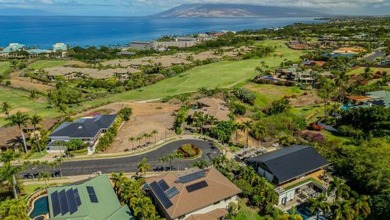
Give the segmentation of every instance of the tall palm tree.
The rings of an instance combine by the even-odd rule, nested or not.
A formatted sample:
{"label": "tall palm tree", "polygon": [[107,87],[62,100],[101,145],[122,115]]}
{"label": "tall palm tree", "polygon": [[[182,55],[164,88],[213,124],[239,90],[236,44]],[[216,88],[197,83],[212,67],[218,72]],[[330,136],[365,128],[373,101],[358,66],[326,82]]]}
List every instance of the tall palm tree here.
{"label": "tall palm tree", "polygon": [[324,194],[321,193],[318,197],[314,198],[312,198],[308,199],[309,207],[309,208],[312,213],[316,213],[317,217],[317,220],[319,219],[320,211],[322,211],[324,215],[325,214],[329,211],[329,207],[330,207],[329,203],[326,202],[327,199]]}
{"label": "tall palm tree", "polygon": [[140,174],[146,174],[147,171],[151,170],[151,164],[146,160],[148,159],[144,158],[139,162],[138,161],[137,168],[138,166],[138,171],[142,173]]}
{"label": "tall palm tree", "polygon": [[137,139],[134,137],[130,137],[129,136],[128,141],[132,143],[132,146],[134,150],[134,141]]}
{"label": "tall palm tree", "polygon": [[369,197],[364,195],[362,195],[355,198],[353,198],[352,201],[352,207],[354,210],[355,215],[355,219],[359,219],[360,216],[363,216],[365,220],[367,217],[371,212],[370,206],[368,201]]}
{"label": "tall palm tree", "polygon": [[246,121],[241,125],[243,125],[242,130],[242,131],[246,132],[246,147],[249,147],[249,135],[251,128],[252,130],[253,122],[251,121]]}
{"label": "tall palm tree", "polygon": [[12,126],[17,125],[20,132],[22,136],[25,152],[26,154],[27,152],[27,148],[26,139],[23,131],[22,126],[26,126],[29,120],[29,116],[26,114],[19,111],[16,114],[12,115],[8,118],[6,119],[10,121],[8,124],[8,126]]}
{"label": "tall palm tree", "polygon": [[124,174],[123,172],[118,173],[120,174],[116,173],[112,173],[111,178],[113,181],[114,185],[114,189],[115,193],[119,196],[119,190],[120,188],[124,183],[127,178]]}
{"label": "tall palm tree", "polygon": [[353,212],[355,212],[351,205],[351,202],[347,200],[337,200],[336,202],[332,204],[331,208],[332,214],[332,219],[335,220],[350,220],[354,219],[355,213]]}
{"label": "tall palm tree", "polygon": [[33,104],[35,115],[36,113],[35,102],[38,98],[38,94],[36,90],[32,89],[31,91],[30,89],[29,96],[29,100],[30,98],[33,102]]}
{"label": "tall palm tree", "polygon": [[155,207],[149,197],[144,196],[142,197],[133,197],[131,200],[130,205],[133,211],[135,216],[136,216],[140,219],[150,219],[156,216],[156,212]]}
{"label": "tall palm tree", "polygon": [[[36,115],[34,115],[30,118],[30,122],[33,126],[33,139],[35,140],[37,137],[36,133],[37,125],[43,120],[41,116],[34,114]],[[39,141],[38,140],[37,144],[40,154],[41,152],[41,150]]]}
{"label": "tall palm tree", "polygon": [[135,140],[139,142],[139,146],[141,146],[141,141],[143,138],[144,137],[140,135],[136,137]]}
{"label": "tall palm tree", "polygon": [[154,136],[154,144],[158,143],[157,142],[156,135],[157,137],[158,131],[159,130],[154,130],[156,129],[152,130],[151,135]]}
{"label": "tall palm tree", "polygon": [[5,114],[7,117],[8,119],[10,111],[12,107],[10,103],[6,101],[4,102],[2,102],[2,110]]}
{"label": "tall palm tree", "polygon": [[346,198],[350,197],[349,196],[350,187],[345,184],[345,180],[342,179],[337,177],[334,177],[332,181],[330,181],[328,189],[328,192],[335,192],[335,196],[336,200],[337,200],[343,197]]}
{"label": "tall palm tree", "polygon": [[0,160],[3,164],[3,165],[0,169],[0,182],[6,181],[12,187],[15,199],[18,199],[17,187],[16,174],[22,170],[24,166],[20,166],[16,167],[11,166],[11,162],[19,157],[20,155],[16,153],[9,150],[5,152],[0,154]]}
{"label": "tall palm tree", "polygon": [[49,181],[51,177],[51,173],[48,171],[43,171],[45,172],[40,172],[38,178],[38,180],[43,180],[45,184],[45,188],[47,188],[47,181]]}

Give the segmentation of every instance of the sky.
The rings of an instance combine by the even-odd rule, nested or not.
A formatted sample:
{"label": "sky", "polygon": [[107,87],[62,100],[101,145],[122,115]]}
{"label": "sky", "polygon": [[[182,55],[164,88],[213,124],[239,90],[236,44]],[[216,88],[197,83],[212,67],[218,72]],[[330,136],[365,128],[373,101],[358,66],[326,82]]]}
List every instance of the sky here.
{"label": "sky", "polygon": [[0,15],[5,14],[22,14],[22,10],[27,12],[38,11],[45,13],[57,15],[74,15],[97,16],[139,16],[155,14],[179,5],[189,3],[240,3],[264,5],[275,6],[293,6],[319,10],[326,13],[344,15],[390,15],[390,0],[0,0]]}

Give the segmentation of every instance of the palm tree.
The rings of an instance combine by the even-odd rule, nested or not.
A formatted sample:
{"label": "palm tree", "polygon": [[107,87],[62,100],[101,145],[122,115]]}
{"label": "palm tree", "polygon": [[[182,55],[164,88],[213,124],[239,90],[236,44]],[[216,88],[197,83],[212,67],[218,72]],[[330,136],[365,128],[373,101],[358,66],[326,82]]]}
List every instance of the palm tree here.
{"label": "palm tree", "polygon": [[38,178],[38,180],[44,180],[45,184],[45,188],[47,188],[47,181],[49,181],[51,177],[51,173],[48,171],[43,171],[45,172],[40,172]]}
{"label": "palm tree", "polygon": [[113,181],[114,185],[114,189],[115,193],[119,196],[119,192],[120,188],[124,183],[127,178],[124,174],[123,172],[118,173],[120,174],[114,173],[112,173],[111,178]]}
{"label": "palm tree", "polygon": [[246,132],[246,147],[249,147],[249,135],[251,128],[252,130],[253,122],[251,121],[246,121],[241,125],[243,125],[242,130],[242,131]]}
{"label": "palm tree", "polygon": [[142,197],[133,197],[131,200],[130,205],[133,211],[134,215],[138,217],[140,219],[150,219],[156,216],[156,212],[155,207],[149,197],[144,196]]}
{"label": "palm tree", "polygon": [[134,139],[139,142],[139,146],[141,146],[141,141],[143,138],[143,136],[139,135],[141,136],[138,136]]}
{"label": "palm tree", "polygon": [[156,129],[152,130],[151,135],[154,136],[154,144],[158,143],[157,142],[156,137],[158,133],[158,130],[154,130]]}
{"label": "palm tree", "polygon": [[27,152],[27,146],[25,136],[23,131],[22,126],[26,126],[29,120],[29,116],[26,114],[19,111],[16,114],[12,115],[8,118],[6,118],[10,121],[8,125],[8,126],[12,126],[17,125],[20,132],[22,136],[25,152],[26,154]]}
{"label": "palm tree", "polygon": [[345,180],[342,179],[337,177],[334,177],[332,181],[330,181],[328,189],[328,192],[335,192],[336,197],[334,198],[337,200],[343,197],[346,198],[350,197],[349,196],[350,187],[345,184]]}
{"label": "palm tree", "polygon": [[332,212],[332,219],[335,220],[351,220],[353,219],[355,215],[354,210],[351,206],[351,202],[347,200],[337,200],[336,202],[332,204],[331,208]]}
{"label": "palm tree", "polygon": [[2,102],[2,110],[6,115],[8,119],[9,117],[9,111],[10,111],[12,107],[10,103],[6,101],[4,102]]}
{"label": "palm tree", "polygon": [[59,158],[56,158],[54,162],[55,166],[57,166],[59,169],[60,174],[61,178],[63,177],[61,165],[63,161],[63,158],[61,157],[57,157]]}
{"label": "palm tree", "polygon": [[151,170],[151,165],[149,162],[148,163],[146,158],[143,158],[139,163],[138,161],[137,168],[138,166],[138,171],[142,173],[140,174],[146,174],[147,171]]}
{"label": "palm tree", "polygon": [[371,213],[371,211],[368,200],[369,198],[370,197],[363,195],[353,198],[352,201],[352,206],[354,210],[355,215],[355,219],[359,219],[360,215],[362,215],[366,220],[367,216]]}
{"label": "palm tree", "polygon": [[[36,137],[36,133],[37,125],[43,120],[41,116],[34,114],[36,115],[34,115],[30,118],[30,122],[33,126],[33,138],[35,141]],[[40,154],[41,152],[41,150],[39,140],[37,143]]]}
{"label": "palm tree", "polygon": [[288,219],[289,220],[303,220],[302,216],[301,215],[297,213],[297,210],[295,206],[293,206],[290,211],[290,213]]}
{"label": "palm tree", "polygon": [[4,163],[3,167],[0,170],[0,182],[6,181],[12,187],[15,200],[16,199],[18,199],[17,184],[16,178],[16,174],[22,170],[18,167],[12,167],[10,163]]}
{"label": "palm tree", "polygon": [[324,194],[321,193],[318,197],[314,198],[312,198],[308,199],[308,203],[310,204],[309,208],[312,213],[316,213],[317,217],[317,220],[319,219],[320,211],[324,212],[322,213],[324,214],[328,212],[329,210],[329,203],[326,202],[326,198]]}
{"label": "palm tree", "polygon": [[32,89],[31,91],[30,89],[29,98],[30,99],[33,101],[33,105],[35,114],[36,114],[35,102],[38,97],[38,94],[36,90]]}
{"label": "palm tree", "polygon": [[128,141],[132,143],[132,146],[134,150],[134,141],[137,139],[134,137],[130,137],[129,136]]}

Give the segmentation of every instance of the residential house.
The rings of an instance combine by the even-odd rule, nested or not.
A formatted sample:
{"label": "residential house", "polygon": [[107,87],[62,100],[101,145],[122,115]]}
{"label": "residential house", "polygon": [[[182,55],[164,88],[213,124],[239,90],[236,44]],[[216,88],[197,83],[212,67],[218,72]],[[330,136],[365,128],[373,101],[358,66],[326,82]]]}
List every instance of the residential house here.
{"label": "residential house", "polygon": [[53,52],[56,53],[60,53],[61,55],[61,57],[65,57],[67,53],[68,48],[66,44],[64,43],[57,43],[53,45]]}
{"label": "residential house", "polygon": [[82,183],[59,187],[52,187],[47,189],[48,200],[49,218],[55,220],[76,220],[83,219],[106,220],[131,220],[135,219],[132,214],[128,206],[122,206],[117,197],[113,189],[110,181],[107,175],[100,175]]}
{"label": "residential house", "polygon": [[340,108],[343,110],[348,110],[354,108],[358,108],[365,107],[367,108],[373,106],[381,106],[386,107],[386,108],[390,106],[390,91],[381,90],[377,91],[367,92],[364,96],[360,95],[347,96],[347,102]]}
{"label": "residential house", "polygon": [[168,220],[175,220],[179,219],[194,220],[223,219],[228,214],[227,209],[230,203],[237,203],[237,195],[242,191],[213,167],[205,170],[192,171],[188,173],[168,173],[146,179],[147,188],[159,212]]}
{"label": "residential house", "polygon": [[302,66],[305,67],[312,67],[316,66],[321,67],[327,62],[323,61],[319,61],[309,60],[305,59],[302,63]]}
{"label": "residential house", "polygon": [[294,145],[248,159],[247,162],[254,167],[257,173],[265,178],[275,186],[275,190],[278,195],[278,205],[281,209],[288,210],[293,205],[301,204],[309,198],[318,195],[318,193],[326,193],[329,179],[325,174],[324,168],[326,168],[329,164],[313,147],[300,145]]}
{"label": "residential house", "polygon": [[368,92],[367,91],[366,96],[370,97],[372,99],[371,101],[372,105],[376,105],[381,106],[387,107],[386,108],[390,106],[390,93],[389,91],[381,90],[380,91],[376,91]]}
{"label": "residential house", "polygon": [[91,146],[95,144],[101,134],[105,132],[113,125],[118,115],[97,115],[93,117],[87,117],[81,118],[73,122],[64,122],[49,135],[50,142],[47,148],[47,152],[56,151],[60,151],[65,150],[63,146],[59,146],[61,142],[67,142],[73,139],[80,139]]}

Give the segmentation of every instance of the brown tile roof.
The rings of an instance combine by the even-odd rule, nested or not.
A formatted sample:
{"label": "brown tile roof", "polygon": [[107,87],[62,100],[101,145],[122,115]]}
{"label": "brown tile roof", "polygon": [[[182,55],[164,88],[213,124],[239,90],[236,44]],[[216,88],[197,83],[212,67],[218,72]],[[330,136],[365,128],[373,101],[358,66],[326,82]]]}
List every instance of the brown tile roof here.
{"label": "brown tile roof", "polygon": [[[161,205],[162,208],[164,208],[166,213],[173,219],[193,212],[213,204],[220,201],[231,197],[241,193],[241,190],[236,186],[229,180],[214,168],[204,169],[205,172],[205,176],[192,181],[186,183],[182,183],[177,181],[181,175],[177,173],[169,173],[149,178],[145,181],[149,184],[156,181],[164,180],[171,189],[174,185],[178,189],[179,193],[169,200],[174,204],[166,209]],[[189,193],[186,187],[195,183],[203,182],[201,181],[206,181],[207,186],[203,188],[190,192]],[[151,191],[152,195],[155,192]]]}
{"label": "brown tile roof", "polygon": [[214,210],[204,214],[196,214],[192,215],[188,218],[185,220],[216,220],[221,218],[222,217],[226,216],[228,213],[229,212],[225,209],[216,209]]}

